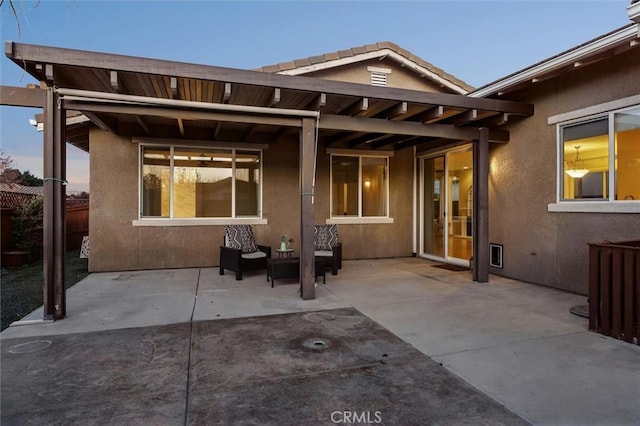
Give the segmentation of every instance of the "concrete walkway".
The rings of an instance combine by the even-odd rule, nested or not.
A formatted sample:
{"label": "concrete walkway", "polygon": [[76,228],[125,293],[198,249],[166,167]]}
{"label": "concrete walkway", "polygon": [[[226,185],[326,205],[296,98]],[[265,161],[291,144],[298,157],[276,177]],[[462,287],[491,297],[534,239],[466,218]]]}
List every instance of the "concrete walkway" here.
{"label": "concrete walkway", "polygon": [[[399,259],[346,261],[338,276],[327,275],[327,286],[318,284],[314,301],[299,299],[297,283],[281,281],[272,289],[262,273],[251,274],[238,283],[231,273],[220,277],[216,268],[92,274],[67,292],[67,319],[53,323],[11,327],[0,334],[4,357],[6,339],[125,329],[219,319],[240,318],[344,308],[354,308],[525,420],[538,425],[640,425],[640,347],[589,332],[586,320],[569,313],[569,307],[586,303],[585,297],[493,276],[488,284],[472,283],[469,272],[452,272],[433,267],[434,263],[420,259]],[[42,311],[34,311],[25,321],[42,318]]]}

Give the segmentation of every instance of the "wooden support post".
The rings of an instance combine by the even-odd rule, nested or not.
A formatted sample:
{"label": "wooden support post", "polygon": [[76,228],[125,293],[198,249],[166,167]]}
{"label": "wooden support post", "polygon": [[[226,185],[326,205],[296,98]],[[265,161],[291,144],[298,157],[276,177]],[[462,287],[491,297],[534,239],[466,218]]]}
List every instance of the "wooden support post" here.
{"label": "wooden support post", "polygon": [[61,106],[59,96],[51,86],[47,90],[47,98],[45,108],[44,146],[44,165],[43,172],[44,176],[43,247],[43,287],[44,319],[62,319],[66,314],[66,302],[64,282],[65,277],[64,268],[66,246],[65,233],[66,165],[65,126],[66,112]]}
{"label": "wooden support post", "polygon": [[300,210],[301,214],[300,275],[301,295],[304,300],[315,299],[315,277],[314,270],[315,266],[314,235],[313,175],[314,171],[315,155],[315,120],[312,118],[303,118],[300,139],[300,199],[301,206]]}
{"label": "wooden support post", "polygon": [[[43,307],[45,320],[52,320],[54,316],[54,256],[55,252],[54,243],[55,239],[54,234],[54,216],[53,211],[55,182],[51,179],[45,179],[43,184],[44,188],[43,217]],[[43,152],[43,174],[45,178],[49,178],[53,176],[54,164],[54,140],[55,124],[56,95],[52,88],[46,89],[46,102],[44,110],[44,129]]]}
{"label": "wooden support post", "polygon": [[65,267],[66,247],[66,134],[66,110],[62,108],[56,93],[56,106],[54,114],[54,148],[55,164],[54,176],[56,179],[54,182],[54,230],[55,252],[54,263],[54,319],[63,319],[66,315]]}
{"label": "wooden support post", "polygon": [[489,254],[489,234],[488,230],[489,220],[488,212],[489,154],[489,129],[484,127],[478,129],[478,139],[473,141],[473,257],[473,268],[472,275],[474,281],[482,283],[488,282]]}

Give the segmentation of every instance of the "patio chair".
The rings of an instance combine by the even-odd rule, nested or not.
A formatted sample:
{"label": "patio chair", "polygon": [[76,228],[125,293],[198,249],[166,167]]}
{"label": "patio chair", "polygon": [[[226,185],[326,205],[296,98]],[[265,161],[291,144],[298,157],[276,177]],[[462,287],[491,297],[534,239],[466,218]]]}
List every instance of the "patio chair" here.
{"label": "patio chair", "polygon": [[342,269],[342,244],[338,239],[338,229],[336,224],[332,224],[328,225],[314,225],[315,258],[323,261],[325,267],[330,267],[333,275],[337,275],[338,269]]}
{"label": "patio chair", "polygon": [[267,259],[271,258],[271,247],[256,244],[254,232],[251,225],[227,225],[225,228],[224,245],[220,247],[220,275],[224,275],[224,270],[227,269],[236,272],[236,280],[242,280],[244,270],[245,271],[263,269],[267,269]]}

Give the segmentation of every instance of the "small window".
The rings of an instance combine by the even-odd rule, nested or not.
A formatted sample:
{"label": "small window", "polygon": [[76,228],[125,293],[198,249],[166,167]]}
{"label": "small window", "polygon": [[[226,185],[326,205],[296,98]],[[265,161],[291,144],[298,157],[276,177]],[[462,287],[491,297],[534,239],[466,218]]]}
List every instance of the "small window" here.
{"label": "small window", "polygon": [[388,157],[381,157],[332,155],[331,178],[331,217],[388,217]]}

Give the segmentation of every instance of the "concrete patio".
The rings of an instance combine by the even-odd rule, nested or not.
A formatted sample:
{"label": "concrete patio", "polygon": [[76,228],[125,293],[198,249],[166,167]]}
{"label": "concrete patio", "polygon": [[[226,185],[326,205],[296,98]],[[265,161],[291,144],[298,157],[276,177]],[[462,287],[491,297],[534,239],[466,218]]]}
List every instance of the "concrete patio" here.
{"label": "concrete patio", "polygon": [[[435,263],[416,258],[346,261],[338,276],[327,275],[327,285],[317,284],[315,301],[303,301],[297,293],[299,285],[292,281],[277,282],[274,289],[267,282],[262,271],[247,275],[243,281],[235,281],[233,274],[220,276],[217,268],[94,273],[67,292],[67,319],[49,324],[14,326],[2,332],[2,385],[3,412],[7,406],[7,379],[15,385],[16,376],[8,372],[20,358],[15,356],[17,346],[36,341],[38,336],[49,336],[48,340],[73,340],[97,332],[137,334],[136,328],[151,327],[153,330],[173,330],[181,327],[198,337],[198,332],[217,323],[211,320],[231,320],[226,326],[245,328],[247,324],[262,325],[275,321],[291,321],[290,315],[303,318],[306,313],[324,311],[318,314],[341,318],[365,317],[372,336],[384,335],[384,345],[409,344],[397,350],[398,360],[392,360],[415,376],[433,374],[431,359],[462,380],[452,388],[462,395],[473,395],[474,388],[491,399],[474,399],[474,408],[468,416],[485,415],[476,409],[481,404],[490,407],[490,414],[475,421],[467,416],[466,423],[511,424],[518,421],[510,412],[535,425],[640,424],[640,347],[588,332],[587,320],[570,314],[569,307],[586,303],[586,297],[493,276],[487,285],[471,282],[470,272],[453,272],[433,267]],[[185,423],[213,422],[202,411],[185,415]],[[355,346],[349,350],[375,363],[377,360],[365,343],[357,351]],[[460,423],[444,410],[441,417],[422,418],[428,422],[438,423],[448,418],[450,422]],[[241,395],[224,393],[227,402],[239,403]],[[22,321],[42,319],[42,311],[35,311]],[[396,424],[402,417],[388,417],[384,424]],[[83,340],[64,346],[71,353]],[[22,365],[24,373],[37,368],[34,365]],[[192,404],[203,404],[194,392]],[[421,404],[430,397],[418,398],[414,403]],[[188,362],[197,362],[197,357],[187,356]],[[239,350],[241,343],[228,346]],[[346,398],[345,390],[335,393]]]}

